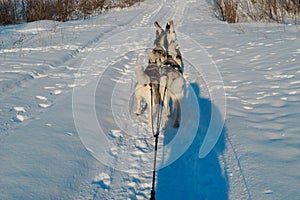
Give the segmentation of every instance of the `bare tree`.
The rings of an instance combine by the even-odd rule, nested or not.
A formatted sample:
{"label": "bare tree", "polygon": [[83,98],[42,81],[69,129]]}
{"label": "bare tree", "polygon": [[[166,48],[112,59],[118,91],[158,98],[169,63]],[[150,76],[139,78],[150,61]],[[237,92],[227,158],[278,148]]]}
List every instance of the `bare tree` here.
{"label": "bare tree", "polygon": [[[84,16],[85,18],[89,15],[93,13],[101,13],[104,7],[109,8],[111,7],[106,5],[112,3],[106,0],[0,0],[0,24],[14,24],[20,21],[23,22],[29,22],[39,20],[52,20],[65,21],[73,19],[80,16]],[[129,6],[133,5],[135,2],[139,2],[139,0],[120,0],[118,3],[113,5],[122,7]],[[21,11],[17,11],[17,7],[19,7]]]}
{"label": "bare tree", "polygon": [[18,21],[16,10],[16,5],[17,1],[15,0],[10,1],[4,0],[0,0],[0,23],[1,25],[12,24],[17,23]]}

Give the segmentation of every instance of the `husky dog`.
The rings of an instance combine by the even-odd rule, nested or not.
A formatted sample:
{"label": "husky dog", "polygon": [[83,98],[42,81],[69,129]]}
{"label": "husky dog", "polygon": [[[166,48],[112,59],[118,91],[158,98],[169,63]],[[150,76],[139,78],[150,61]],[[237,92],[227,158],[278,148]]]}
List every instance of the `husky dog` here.
{"label": "husky dog", "polygon": [[182,74],[181,67],[172,59],[167,59],[162,65],[161,75],[160,80],[160,95],[163,102],[164,108],[167,116],[170,117],[170,110],[169,103],[172,98],[172,100],[173,106],[176,112],[175,113],[174,127],[179,127],[179,119],[180,105],[184,96],[184,79]]}
{"label": "husky dog", "polygon": [[157,52],[162,54],[162,55],[166,56],[166,54],[168,46],[168,42],[166,37],[166,33],[164,29],[160,26],[158,22],[156,21],[154,24],[154,25],[156,29],[156,38],[154,42],[155,49],[154,47],[153,51],[157,51]]}
{"label": "husky dog", "polygon": [[149,54],[149,58],[148,65],[145,70],[142,65],[136,65],[135,70],[136,75],[137,79],[137,84],[135,90],[135,97],[137,105],[136,115],[140,115],[142,110],[141,103],[143,99],[146,103],[148,108],[149,118],[148,122],[151,127],[153,122],[153,117],[152,115],[156,113],[158,107],[160,102],[159,86],[160,72],[160,67],[162,63],[166,57],[166,49],[167,43],[165,31],[161,27],[156,21],[154,25],[156,29],[156,38],[154,42],[154,46],[153,50]]}
{"label": "husky dog", "polygon": [[155,114],[157,110],[157,108],[159,104],[159,81],[160,77],[159,72],[159,67],[157,64],[157,57],[153,52],[149,52],[149,61],[148,65],[145,70],[142,65],[138,64],[135,67],[135,72],[137,80],[137,84],[135,88],[135,97],[137,104],[137,106],[136,115],[140,115],[142,110],[142,106],[141,104],[143,99],[146,103],[148,108],[148,116],[149,114],[148,125],[151,127],[153,123],[153,114]]}
{"label": "husky dog", "polygon": [[150,127],[153,123],[153,114],[155,114],[160,103],[160,98],[163,102],[164,108],[167,116],[170,117],[171,115],[169,103],[172,98],[172,100],[175,111],[175,116],[174,127],[179,127],[179,117],[180,107],[184,94],[184,81],[182,73],[182,59],[177,42],[173,21],[172,20],[167,23],[165,31],[156,21],[154,24],[156,31],[156,37],[153,50],[149,54],[149,62],[145,71],[142,65],[136,65],[135,70],[137,80],[137,84],[135,90],[135,97],[137,104],[136,114],[140,115],[142,110],[141,103],[143,99],[147,104],[149,116],[149,120],[148,121]]}
{"label": "husky dog", "polygon": [[176,112],[175,113],[174,127],[179,127],[179,119],[180,105],[184,96],[184,79],[182,73],[182,57],[177,43],[175,30],[173,21],[171,20],[166,26],[166,39],[168,42],[168,52],[167,59],[163,62],[161,66],[160,89],[160,95],[163,102],[164,108],[167,116],[170,117],[171,114],[169,104],[170,100],[172,99],[173,106]]}
{"label": "husky dog", "polygon": [[182,68],[183,65],[181,52],[180,51],[179,46],[177,42],[176,32],[175,31],[174,24],[173,20],[171,20],[167,23],[166,28],[166,39],[168,43],[168,58],[170,58],[177,62],[178,65]]}
{"label": "husky dog", "polygon": [[172,58],[173,59],[181,66],[182,66],[182,61],[181,52],[180,52],[176,37],[175,29],[173,20],[171,20],[167,23],[165,31],[160,25],[159,25],[157,21],[154,24],[154,25],[156,29],[156,38],[154,42],[155,48],[154,46],[153,53],[159,53],[163,59],[161,60],[166,60],[167,56]]}

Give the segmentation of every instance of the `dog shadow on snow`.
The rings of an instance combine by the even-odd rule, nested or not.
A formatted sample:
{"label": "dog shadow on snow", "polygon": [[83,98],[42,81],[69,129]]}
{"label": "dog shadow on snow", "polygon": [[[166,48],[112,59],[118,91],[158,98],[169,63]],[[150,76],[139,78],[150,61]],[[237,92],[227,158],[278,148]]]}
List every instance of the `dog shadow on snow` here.
{"label": "dog shadow on snow", "polygon": [[[191,86],[197,96],[200,113],[200,121],[194,123],[199,123],[197,133],[191,145],[183,155],[173,163],[157,172],[156,199],[189,200],[229,200],[228,194],[229,190],[228,176],[226,170],[220,163],[218,158],[224,154],[226,129],[224,125],[223,131],[215,147],[205,158],[201,159],[198,156],[200,147],[202,144],[210,122],[212,101],[200,97],[200,91],[199,87],[196,83],[192,83]],[[164,145],[169,142],[168,134],[172,135],[174,133],[174,129],[170,128],[166,128],[165,133]]]}

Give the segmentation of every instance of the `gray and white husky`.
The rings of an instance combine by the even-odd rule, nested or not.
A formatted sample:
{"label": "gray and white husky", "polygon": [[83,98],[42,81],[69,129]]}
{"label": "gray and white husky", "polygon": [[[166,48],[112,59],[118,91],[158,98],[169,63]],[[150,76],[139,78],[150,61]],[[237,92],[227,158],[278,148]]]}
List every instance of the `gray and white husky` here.
{"label": "gray and white husky", "polygon": [[175,30],[173,21],[172,20],[167,23],[165,32],[167,43],[167,57],[164,61],[161,66],[160,89],[160,95],[163,102],[164,108],[167,116],[171,116],[169,104],[172,98],[173,107],[175,111],[174,127],[179,127],[180,123],[179,117],[180,113],[181,105],[184,95],[184,87],[183,68],[182,70],[183,63],[181,53],[177,42]]}
{"label": "gray and white husky", "polygon": [[166,56],[163,42],[165,40],[166,36],[164,31],[157,22],[153,25],[157,28],[156,37],[154,43],[155,47],[153,49],[149,54],[149,58],[148,65],[145,70],[142,65],[138,64],[135,67],[135,72],[137,80],[137,84],[135,88],[135,97],[137,105],[136,115],[140,115],[142,110],[142,99],[146,102],[148,110],[148,125],[151,127],[153,124],[153,116],[157,111],[160,101],[159,87],[160,73],[160,67]]}
{"label": "gray and white husky", "polygon": [[184,94],[184,79],[182,73],[182,60],[177,41],[173,22],[172,20],[167,23],[165,31],[156,21],[154,24],[156,31],[156,37],[153,50],[149,54],[149,63],[145,70],[142,65],[136,64],[135,71],[137,79],[137,84],[135,90],[135,97],[137,104],[136,114],[140,115],[142,110],[141,103],[143,99],[147,104],[149,116],[148,123],[150,127],[153,123],[153,114],[156,113],[159,106],[160,98],[163,102],[164,108],[167,116],[170,117],[171,113],[169,104],[172,98],[173,107],[175,111],[175,116],[174,127],[179,127],[179,121],[180,107]]}

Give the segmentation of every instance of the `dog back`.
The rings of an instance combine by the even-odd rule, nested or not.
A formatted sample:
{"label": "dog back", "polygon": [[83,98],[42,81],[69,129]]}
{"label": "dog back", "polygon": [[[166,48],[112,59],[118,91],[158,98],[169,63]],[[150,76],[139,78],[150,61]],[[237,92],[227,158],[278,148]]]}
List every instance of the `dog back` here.
{"label": "dog back", "polygon": [[167,73],[173,71],[173,72],[176,71],[182,74],[183,72],[181,67],[174,59],[170,58],[169,58],[163,62],[162,67],[166,72],[167,70]]}
{"label": "dog back", "polygon": [[152,83],[157,84],[159,83],[160,75],[159,70],[159,66],[155,63],[149,63],[146,69],[145,70],[145,74],[147,74],[149,76],[151,84]]}

